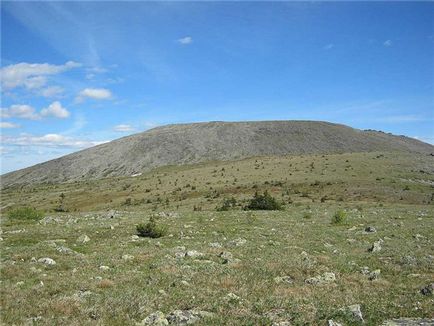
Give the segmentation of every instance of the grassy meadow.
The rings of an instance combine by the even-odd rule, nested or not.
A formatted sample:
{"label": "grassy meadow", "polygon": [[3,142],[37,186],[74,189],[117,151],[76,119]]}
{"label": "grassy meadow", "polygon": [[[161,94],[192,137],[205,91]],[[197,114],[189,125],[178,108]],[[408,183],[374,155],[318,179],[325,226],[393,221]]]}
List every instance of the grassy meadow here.
{"label": "grassy meadow", "polygon": [[[381,325],[387,320],[398,318],[434,318],[434,300],[432,295],[423,295],[420,290],[434,281],[434,246],[432,240],[434,225],[434,160],[432,156],[384,152],[254,158],[229,162],[212,162],[189,166],[161,168],[138,176],[66,183],[17,186],[3,189],[1,195],[1,323],[7,325],[145,325],[186,324],[179,320],[167,318],[153,323],[144,319],[159,310],[165,316],[175,311],[205,311],[195,320],[195,325],[328,325],[330,320],[343,325]],[[268,191],[283,206],[281,211],[243,211],[253,193]],[[167,229],[165,235],[155,239],[136,236],[136,226],[152,218]],[[33,207],[45,215],[30,219],[13,218],[10,214],[15,208]],[[236,201],[227,211],[218,211],[225,200],[233,197]],[[333,223],[334,215],[341,210],[344,217],[340,223]],[[348,307],[359,304],[361,316]],[[376,242],[380,249],[371,250]]]}

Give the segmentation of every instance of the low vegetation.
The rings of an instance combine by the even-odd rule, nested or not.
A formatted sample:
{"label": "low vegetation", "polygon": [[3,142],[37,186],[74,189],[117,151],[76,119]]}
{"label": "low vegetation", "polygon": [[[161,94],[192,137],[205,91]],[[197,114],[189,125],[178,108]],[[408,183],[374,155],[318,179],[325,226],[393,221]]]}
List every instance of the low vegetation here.
{"label": "low vegetation", "polygon": [[141,237],[159,238],[163,236],[167,233],[167,229],[166,227],[161,225],[162,224],[157,224],[156,218],[152,215],[148,223],[144,224],[140,224],[136,226],[137,235]]}
{"label": "low vegetation", "polygon": [[12,220],[31,220],[36,221],[41,219],[45,216],[43,212],[30,207],[20,207],[10,210],[8,213],[8,217]]}
{"label": "low vegetation", "polygon": [[340,209],[334,213],[332,217],[332,223],[335,224],[343,224],[345,223],[347,219],[347,215],[346,211]]}
{"label": "low vegetation", "polygon": [[[197,317],[197,325],[327,325],[329,320],[345,325],[380,325],[387,320],[400,317],[417,318],[432,318],[432,254],[434,157],[383,153],[355,153],[351,154],[248,159],[235,162],[214,162],[191,166],[169,167],[131,178],[111,178],[89,182],[33,185],[2,190],[0,281],[1,325],[64,325],[135,325],[150,316],[162,316],[167,320],[180,311]],[[359,307],[364,323],[347,309],[352,306]],[[266,211],[262,207],[281,208]],[[252,204],[253,210],[242,209]]]}
{"label": "low vegetation", "polygon": [[282,208],[281,204],[266,191],[261,195],[257,193],[259,192],[255,192],[254,196],[250,200],[246,207],[245,205],[245,210],[281,210]]}

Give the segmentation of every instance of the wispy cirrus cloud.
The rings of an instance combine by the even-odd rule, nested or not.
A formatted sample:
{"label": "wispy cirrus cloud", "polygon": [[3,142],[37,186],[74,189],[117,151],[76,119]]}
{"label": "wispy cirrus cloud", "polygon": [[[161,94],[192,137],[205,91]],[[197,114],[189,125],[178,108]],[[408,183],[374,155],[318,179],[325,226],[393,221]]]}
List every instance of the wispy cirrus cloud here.
{"label": "wispy cirrus cloud", "polygon": [[385,47],[389,47],[393,45],[393,44],[392,40],[389,39],[385,41],[384,40],[383,44]]}
{"label": "wispy cirrus cloud", "polygon": [[113,130],[117,132],[131,132],[135,130],[131,125],[127,124],[120,124],[113,127]]}

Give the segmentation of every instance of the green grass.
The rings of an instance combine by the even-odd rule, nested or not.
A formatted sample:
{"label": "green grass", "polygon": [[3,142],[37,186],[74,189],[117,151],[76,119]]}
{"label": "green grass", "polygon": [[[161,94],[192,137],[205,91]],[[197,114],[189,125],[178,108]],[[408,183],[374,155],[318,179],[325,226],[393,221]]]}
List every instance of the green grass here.
{"label": "green grass", "polygon": [[[410,157],[406,155],[365,153],[336,155],[254,159],[235,162],[211,163],[187,167],[167,167],[139,177],[53,185],[36,186],[2,190],[2,206],[9,204],[2,217],[0,276],[1,324],[23,324],[30,318],[40,317],[39,325],[134,325],[156,310],[168,313],[174,310],[195,308],[215,313],[213,317],[196,325],[272,325],[271,315],[278,315],[296,325],[325,325],[329,318],[349,326],[359,324],[340,309],[351,304],[360,304],[367,325],[378,325],[387,319],[402,317],[432,317],[432,297],[420,295],[420,289],[434,280],[431,236],[434,225],[434,206],[431,201],[432,159],[428,157]],[[68,213],[49,212],[40,222],[25,222],[8,217],[7,211],[25,204],[49,211],[58,206],[59,193],[66,194],[63,203]],[[256,191],[262,193],[266,190],[284,205],[282,211],[245,211],[241,210]],[[159,215],[157,224],[167,228],[167,234],[157,239],[136,237],[136,226],[149,220],[154,215]],[[306,284],[305,279],[325,273],[335,272],[336,282],[315,286]],[[338,227],[329,222],[338,210],[346,211],[346,222]],[[236,204],[227,211],[215,211],[226,198],[236,198]],[[365,266],[371,271],[381,269],[380,277],[372,282],[361,272]],[[180,258],[177,252],[197,250],[204,256]],[[383,238],[382,251],[369,253],[368,247]],[[219,256],[223,251],[232,253],[235,262],[227,263]],[[36,262],[45,256],[56,260],[56,265],[50,266]],[[290,275],[294,283],[277,283],[274,278]],[[85,233],[91,240],[86,243],[77,243],[77,238]],[[239,302],[226,299],[230,292],[241,298]],[[367,226],[376,227],[377,233],[363,232]],[[261,169],[255,169],[255,160],[261,161]],[[73,253],[62,252],[61,247],[71,248]],[[314,159],[316,168],[310,173],[310,164]],[[107,209],[117,209],[114,219]],[[408,182],[411,190],[402,191]],[[126,198],[132,198],[129,205],[124,204]],[[194,206],[201,207],[202,211],[193,211]],[[99,266],[108,266],[110,270],[102,270]]]}

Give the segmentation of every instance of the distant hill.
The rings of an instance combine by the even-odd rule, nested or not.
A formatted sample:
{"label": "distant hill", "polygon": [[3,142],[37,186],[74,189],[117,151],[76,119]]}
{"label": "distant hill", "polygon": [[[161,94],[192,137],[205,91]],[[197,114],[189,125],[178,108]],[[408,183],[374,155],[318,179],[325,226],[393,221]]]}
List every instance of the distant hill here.
{"label": "distant hill", "polygon": [[159,166],[189,164],[215,160],[235,160],[253,156],[294,155],[305,154],[386,151],[415,152],[429,154],[434,152],[434,146],[405,136],[397,136],[376,131],[364,131],[333,123],[310,121],[263,121],[259,122],[215,122],[167,125],[122,138],[27,168],[6,174],[1,177],[2,187],[18,184],[45,183],[92,179],[114,176],[126,176],[148,171]]}

